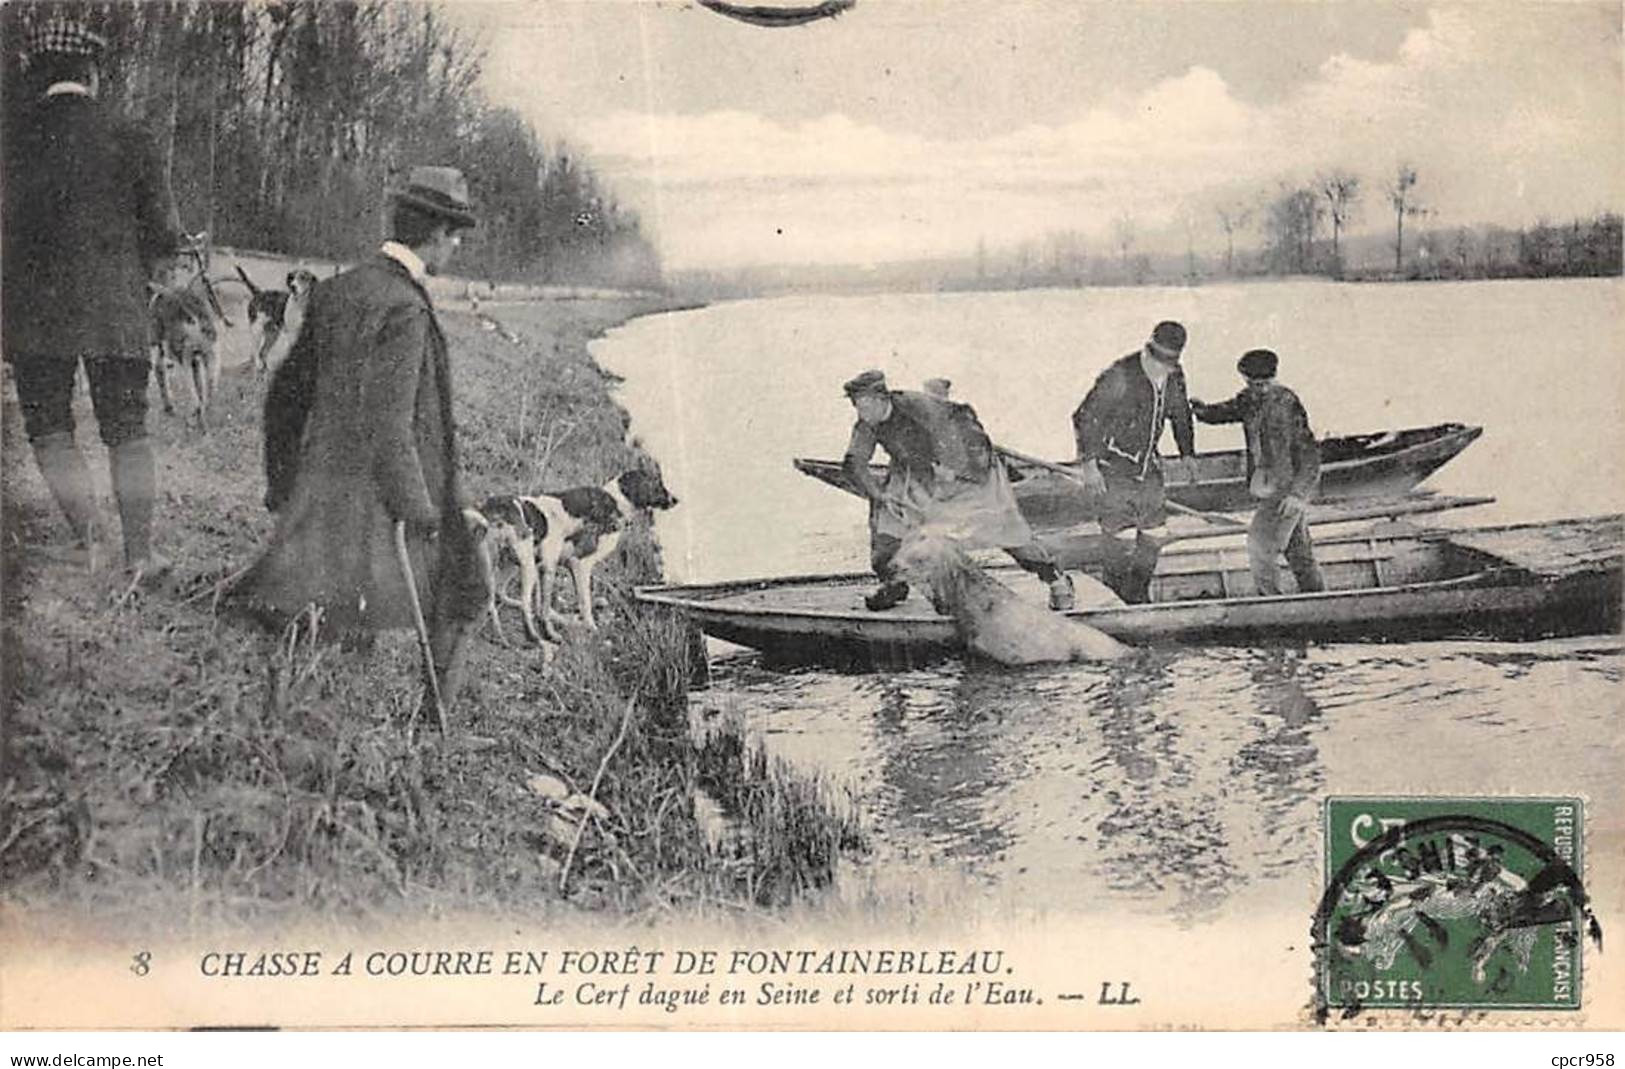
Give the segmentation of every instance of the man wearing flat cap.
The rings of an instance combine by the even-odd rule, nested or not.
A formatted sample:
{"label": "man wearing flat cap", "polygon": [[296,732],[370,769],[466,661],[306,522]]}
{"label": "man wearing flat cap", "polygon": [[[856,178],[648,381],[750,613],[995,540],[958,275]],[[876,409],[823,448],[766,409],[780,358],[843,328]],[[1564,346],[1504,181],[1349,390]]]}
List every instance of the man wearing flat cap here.
{"label": "man wearing flat cap", "polygon": [[[272,625],[297,617],[308,604],[321,607],[325,628],[341,634],[415,626],[414,599],[426,622],[441,695],[448,704],[460,685],[467,634],[484,606],[484,591],[470,534],[463,521],[447,344],[424,281],[444,267],[460,243],[460,231],[476,225],[466,181],[455,167],[416,167],[392,196],[391,237],[372,258],[312,289],[301,334],[272,378],[265,405],[266,506],[278,517],[270,547],[232,592],[231,602]],[[395,523],[405,522],[411,586],[394,550]]]}
{"label": "man wearing flat cap", "polygon": [[1237,366],[1247,385],[1231,400],[1211,405],[1194,399],[1190,404],[1197,419],[1210,424],[1242,422],[1245,431],[1249,493],[1258,503],[1247,537],[1249,561],[1258,595],[1271,596],[1282,593],[1278,562],[1284,551],[1301,593],[1325,589],[1316,561],[1306,516],[1307,504],[1317,495],[1319,478],[1319,450],[1303,406],[1295,392],[1276,381],[1278,355],[1269,349],[1253,349],[1242,355]]}
{"label": "man wearing flat cap", "polygon": [[3,194],[3,349],[12,369],[25,431],[42,474],[77,543],[69,556],[95,567],[101,525],[87,462],[76,445],[72,401],[77,367],[83,363],[100,438],[106,447],[127,566],[138,581],[164,573],[169,564],[151,546],[157,470],[146,427],[148,383],[148,282],[168,275],[181,237],[170,187],[155,143],[140,127],[119,117],[99,102],[99,63],[106,43],[83,23],[61,14],[43,18],[24,31],[26,98],[6,106]]}
{"label": "man wearing flat cap", "polygon": [[[1050,608],[1062,611],[1072,608],[1075,600],[1071,579],[1057,567],[1051,554],[1039,544],[1018,509],[1001,460],[971,406],[924,393],[889,389],[882,371],[867,370],[845,383],[843,388],[858,414],[842,465],[847,476],[870,501],[871,565],[881,584],[864,602],[874,612],[892,608],[907,599],[910,585],[898,575],[893,562],[905,537],[928,522],[953,538],[976,546],[1003,548],[1019,566],[1048,584]],[[869,466],[877,446],[885,448],[890,462],[884,483],[876,481]]]}
{"label": "man wearing flat cap", "polygon": [[[1101,372],[1071,418],[1083,479],[1098,507],[1098,521],[1106,537],[1104,580],[1128,604],[1148,601],[1150,584],[1159,558],[1167,517],[1162,460],[1156,451],[1165,425],[1171,422],[1178,451],[1184,459],[1194,457],[1194,432],[1180,358],[1186,341],[1186,330],[1176,321],[1159,322],[1141,349],[1120,358]],[[1132,527],[1136,531],[1132,548],[1116,536]]]}

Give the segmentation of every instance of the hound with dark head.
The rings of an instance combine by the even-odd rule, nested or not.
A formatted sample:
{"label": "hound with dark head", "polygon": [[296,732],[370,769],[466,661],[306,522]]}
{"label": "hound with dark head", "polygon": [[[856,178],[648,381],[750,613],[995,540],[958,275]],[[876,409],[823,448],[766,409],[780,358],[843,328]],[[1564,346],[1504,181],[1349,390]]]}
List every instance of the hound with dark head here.
{"label": "hound with dark head", "polygon": [[270,352],[285,334],[290,340],[294,338],[302,325],[304,308],[310,291],[316,282],[315,274],[305,269],[295,269],[286,274],[287,290],[259,288],[239,263],[235,269],[250,291],[248,318],[251,327],[258,327],[260,340],[255,353],[255,371],[263,373],[270,365]]}
{"label": "hound with dark head", "polygon": [[178,371],[190,389],[196,408],[199,427],[207,428],[207,409],[220,375],[220,362],[216,347],[217,334],[212,315],[201,297],[189,291],[179,291],[154,286],[149,304],[149,342],[165,411],[171,414],[175,411],[170,378]]}
{"label": "hound with dark head", "polygon": [[[678,503],[657,472],[631,469],[600,487],[577,488],[551,494],[495,496],[463,512],[476,537],[476,547],[485,576],[489,614],[499,640],[505,642],[498,615],[498,599],[521,608],[527,637],[534,643],[560,640],[551,609],[554,576],[561,563],[572,573],[582,622],[590,629],[595,628],[591,582],[592,568],[614,551],[635,513],[674,507]],[[502,574],[506,568],[517,566],[521,587],[518,600],[505,595]]]}

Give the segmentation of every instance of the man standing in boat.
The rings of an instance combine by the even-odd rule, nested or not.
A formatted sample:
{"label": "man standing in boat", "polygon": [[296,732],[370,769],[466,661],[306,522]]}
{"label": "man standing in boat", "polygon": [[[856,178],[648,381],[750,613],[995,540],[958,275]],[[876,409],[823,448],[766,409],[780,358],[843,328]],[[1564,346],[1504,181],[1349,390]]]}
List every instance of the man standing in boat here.
{"label": "man standing in boat", "polygon": [[[1104,581],[1128,604],[1148,601],[1150,582],[1156,568],[1167,518],[1163,471],[1157,448],[1165,422],[1172,422],[1178,451],[1184,459],[1194,457],[1194,431],[1180,359],[1188,335],[1180,323],[1163,320],[1140,350],[1122,357],[1103,370],[1071,418],[1084,482],[1099,507],[1099,520],[1107,545]],[[1132,527],[1136,533],[1132,548],[1116,536]]]}
{"label": "man standing in boat", "polygon": [[1282,593],[1278,562],[1283,550],[1301,593],[1325,589],[1314,555],[1306,515],[1307,504],[1317,495],[1319,479],[1319,449],[1301,401],[1292,390],[1276,382],[1278,354],[1265,348],[1247,351],[1236,365],[1247,385],[1229,401],[1209,405],[1194,399],[1190,405],[1197,419],[1210,424],[1242,422],[1246,438],[1248,487],[1258,506],[1249,529],[1247,543],[1250,566],[1259,596],[1273,596]]}
{"label": "man standing in boat", "polygon": [[[871,565],[882,585],[864,600],[873,612],[892,608],[907,598],[910,589],[892,563],[905,537],[927,524],[960,542],[1002,548],[1022,567],[1048,584],[1050,608],[1065,612],[1075,604],[1072,583],[1040,544],[1017,508],[1004,467],[971,406],[915,392],[889,389],[882,372],[870,369],[847,381],[843,387],[858,415],[843,463],[847,475],[870,502]],[[885,449],[891,462],[884,484],[876,481],[869,467],[877,445]]]}

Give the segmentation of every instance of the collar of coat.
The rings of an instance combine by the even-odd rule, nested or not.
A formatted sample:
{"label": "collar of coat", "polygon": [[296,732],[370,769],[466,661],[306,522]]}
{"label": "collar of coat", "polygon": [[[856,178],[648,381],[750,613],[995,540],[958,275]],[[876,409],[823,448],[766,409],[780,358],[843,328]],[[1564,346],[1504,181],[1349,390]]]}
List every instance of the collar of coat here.
{"label": "collar of coat", "polygon": [[427,278],[426,266],[421,258],[409,247],[392,240],[384,242],[380,249],[380,253],[403,266],[414,281],[420,286],[424,286]]}

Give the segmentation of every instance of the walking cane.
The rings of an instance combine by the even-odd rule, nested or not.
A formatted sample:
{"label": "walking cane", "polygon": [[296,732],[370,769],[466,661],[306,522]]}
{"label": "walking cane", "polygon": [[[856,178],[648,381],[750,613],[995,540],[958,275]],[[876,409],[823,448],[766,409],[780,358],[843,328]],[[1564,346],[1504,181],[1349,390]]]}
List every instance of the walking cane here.
{"label": "walking cane", "polygon": [[443,738],[447,735],[448,728],[446,711],[441,694],[429,635],[422,609],[407,548],[405,521],[397,520],[394,526],[394,545],[397,561],[405,581],[413,617],[428,681],[428,686],[434,705],[439,727]]}

